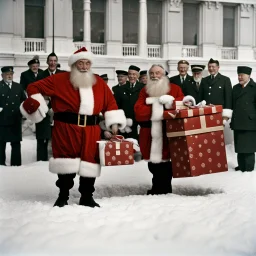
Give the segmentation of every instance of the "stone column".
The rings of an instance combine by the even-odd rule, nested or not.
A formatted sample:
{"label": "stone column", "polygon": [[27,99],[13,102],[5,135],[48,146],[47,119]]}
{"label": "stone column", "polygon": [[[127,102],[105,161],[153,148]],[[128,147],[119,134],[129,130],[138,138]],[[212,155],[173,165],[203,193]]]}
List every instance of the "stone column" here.
{"label": "stone column", "polygon": [[[183,34],[183,5],[181,1],[182,0],[165,0],[163,3],[163,20],[162,24],[163,24],[162,38],[163,46],[162,44],[163,50],[163,57],[169,59],[175,58],[180,59],[181,57],[182,46]],[[172,69],[169,64],[169,72]],[[176,60],[175,63],[175,67],[174,67],[176,70]]]}
{"label": "stone column", "polygon": [[[59,53],[70,53],[74,51],[73,36],[73,25],[72,4],[72,0],[67,0],[65,1],[61,0],[45,0],[45,27],[44,31],[46,43],[46,52],[51,54],[52,50],[53,28],[54,23],[54,38],[55,52],[58,56]],[[53,19],[53,1],[54,1],[54,22]]]}
{"label": "stone column", "polygon": [[14,21],[14,29],[13,48],[15,52],[23,53],[25,51],[24,47],[25,48],[24,44],[23,39],[25,36],[25,1],[23,0],[19,0],[21,1],[13,1]]}
{"label": "stone column", "polygon": [[237,38],[237,49],[238,59],[241,60],[250,60],[254,59],[254,54],[252,46],[253,46],[253,30],[255,25],[253,17],[253,9],[251,4],[240,4],[240,6],[238,6],[237,14],[237,32],[236,30]]}
{"label": "stone column", "polygon": [[106,54],[110,56],[122,56],[122,50],[123,28],[123,7],[122,0],[107,0],[106,13],[106,31],[105,36],[106,50]]}
{"label": "stone column", "polygon": [[16,12],[14,16],[14,2],[12,1],[0,1],[0,38],[1,52],[7,53],[9,52],[13,52],[14,50],[12,44],[13,37],[14,31],[14,18],[16,14]]}
{"label": "stone column", "polygon": [[139,20],[138,39],[138,55],[143,58],[147,58],[147,1],[145,0],[140,0],[139,15]]}
{"label": "stone column", "polygon": [[84,0],[84,41],[83,39],[86,48],[89,52],[91,48],[91,1],[89,0]]}
{"label": "stone column", "polygon": [[208,1],[200,4],[199,19],[199,38],[198,43],[199,49],[201,53],[201,57],[208,59],[214,56],[220,58],[221,48],[219,52],[217,46],[222,46],[223,18],[222,5],[218,2],[214,2]]}

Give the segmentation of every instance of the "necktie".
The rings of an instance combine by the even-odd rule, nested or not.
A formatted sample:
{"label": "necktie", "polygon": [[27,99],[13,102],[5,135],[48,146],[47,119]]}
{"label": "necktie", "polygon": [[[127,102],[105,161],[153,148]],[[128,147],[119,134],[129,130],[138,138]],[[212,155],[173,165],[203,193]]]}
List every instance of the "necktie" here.
{"label": "necktie", "polygon": [[211,80],[215,79],[214,78],[214,75],[211,75]]}
{"label": "necktie", "polygon": [[184,81],[184,77],[182,77],[182,84],[183,84],[185,80]]}
{"label": "necktie", "polygon": [[197,89],[199,90],[199,86],[200,86],[199,82],[196,82]]}
{"label": "necktie", "polygon": [[37,73],[34,74],[36,79],[37,76]]}
{"label": "necktie", "polygon": [[134,86],[134,84],[131,83],[130,86],[131,90]]}
{"label": "necktie", "polygon": [[8,86],[11,90],[11,83],[7,83]]}

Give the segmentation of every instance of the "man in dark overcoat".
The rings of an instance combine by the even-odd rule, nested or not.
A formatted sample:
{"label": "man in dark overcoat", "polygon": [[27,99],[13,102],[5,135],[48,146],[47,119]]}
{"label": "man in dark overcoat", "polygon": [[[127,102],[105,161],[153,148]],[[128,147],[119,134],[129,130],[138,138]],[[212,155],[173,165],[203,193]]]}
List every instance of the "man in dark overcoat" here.
{"label": "man in dark overcoat", "polygon": [[34,82],[37,80],[37,76],[41,74],[43,71],[43,70],[39,68],[40,64],[40,62],[37,55],[34,58],[27,63],[29,67],[29,69],[21,73],[20,79],[20,83],[23,87],[26,92],[27,87],[30,83]]}
{"label": "man in dark overcoat", "polygon": [[234,86],[232,92],[233,108],[233,112],[231,122],[231,128],[234,132],[234,138],[235,152],[237,153],[237,157],[238,165],[235,169],[237,171],[241,170],[242,172],[249,171],[253,171],[255,163],[255,157],[254,152],[256,152],[256,103],[256,84],[250,77],[252,70],[250,67],[242,66],[238,66],[237,69],[239,83]]}
{"label": "man in dark overcoat", "polygon": [[115,95],[116,92],[119,88],[127,83],[128,73],[127,71],[121,70],[116,70],[117,77],[118,81],[118,84],[112,87],[112,90]]}
{"label": "man in dark overcoat", "polygon": [[138,82],[140,68],[136,66],[132,65],[131,65],[128,70],[128,78],[129,82],[122,86],[120,88],[114,95],[115,98],[119,109],[123,109],[125,113],[126,118],[129,118],[133,120],[133,123],[131,127],[131,132],[121,134],[126,138],[133,138],[137,140],[138,140],[138,123],[135,118],[134,107],[135,104],[139,96],[139,94],[144,85]]}
{"label": "man in dark overcoat", "polygon": [[185,60],[180,60],[177,65],[177,69],[179,72],[179,74],[175,76],[170,77],[170,83],[173,83],[181,87],[182,91],[188,82],[189,84],[192,80],[192,77],[187,73],[189,69],[189,62]]}
{"label": "man in dark overcoat", "polygon": [[22,86],[20,84],[13,82],[13,67],[9,66],[1,68],[3,80],[0,83],[0,165],[6,165],[6,152],[5,154],[6,147],[6,143],[9,142],[11,143],[11,166],[21,166],[21,146],[20,142],[22,139],[22,127],[21,123],[22,119],[22,116],[19,109],[20,105],[26,98],[26,96]]}
{"label": "man in dark overcoat", "polygon": [[199,103],[199,91],[201,86],[203,85],[204,81],[203,76],[202,78],[202,73],[205,68],[205,65],[191,65],[191,70],[193,75],[191,80],[186,83],[183,89],[183,92],[185,96],[189,95],[194,97],[194,98],[196,101],[196,103]]}
{"label": "man in dark overcoat", "polygon": [[208,70],[210,74],[210,75],[204,78],[204,82],[201,87],[200,85],[199,96],[199,101],[205,100],[207,105],[208,104],[221,105],[223,106],[223,110],[222,114],[223,118],[223,123],[227,122],[227,120],[231,118],[232,114],[232,86],[230,78],[223,75],[219,73],[219,62],[218,60],[214,60],[211,58],[208,63]]}
{"label": "man in dark overcoat", "polygon": [[[37,161],[48,161],[48,145],[49,141],[51,138],[51,120],[50,113],[48,113],[44,119],[40,122],[36,124],[36,128],[37,150]],[[53,52],[54,53],[49,54],[47,58],[47,60],[48,68],[42,72],[37,76],[37,81],[58,73],[64,72],[66,72],[56,68],[58,64],[58,59],[57,55]],[[50,100],[49,96],[48,98],[45,98],[47,104],[51,112]]]}

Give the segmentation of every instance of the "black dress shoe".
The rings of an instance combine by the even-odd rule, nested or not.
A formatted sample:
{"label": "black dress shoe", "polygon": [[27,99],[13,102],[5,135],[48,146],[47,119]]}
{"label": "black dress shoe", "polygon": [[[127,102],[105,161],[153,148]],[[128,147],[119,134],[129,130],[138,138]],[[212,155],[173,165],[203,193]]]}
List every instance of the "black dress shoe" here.
{"label": "black dress shoe", "polygon": [[57,206],[58,207],[65,207],[63,206],[68,205],[68,199],[60,197],[58,197],[53,207]]}
{"label": "black dress shoe", "polygon": [[235,171],[241,171],[240,167],[238,165],[236,168],[235,166]]}
{"label": "black dress shoe", "polygon": [[80,199],[79,204],[80,205],[86,206],[94,208],[95,207],[100,207],[100,205],[94,201],[93,197],[92,196],[90,197],[83,197],[83,195]]}

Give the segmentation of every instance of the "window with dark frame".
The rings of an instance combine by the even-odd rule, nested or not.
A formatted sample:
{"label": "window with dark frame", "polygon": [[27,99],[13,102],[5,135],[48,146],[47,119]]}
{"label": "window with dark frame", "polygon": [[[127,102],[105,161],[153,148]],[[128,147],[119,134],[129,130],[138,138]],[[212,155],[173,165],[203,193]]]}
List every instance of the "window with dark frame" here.
{"label": "window with dark frame", "polygon": [[235,45],[235,6],[223,6],[223,47],[234,47]]}

